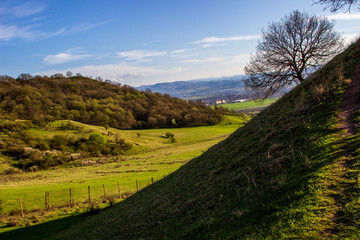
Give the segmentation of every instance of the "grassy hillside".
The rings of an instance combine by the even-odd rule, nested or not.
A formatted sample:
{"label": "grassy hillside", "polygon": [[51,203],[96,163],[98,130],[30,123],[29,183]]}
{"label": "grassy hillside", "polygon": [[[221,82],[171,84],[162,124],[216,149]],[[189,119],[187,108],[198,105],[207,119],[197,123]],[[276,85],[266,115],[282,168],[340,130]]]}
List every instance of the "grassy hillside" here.
{"label": "grassy hillside", "polygon": [[117,83],[103,82],[84,77],[76,77],[66,78],[60,74],[56,74],[50,77],[42,76],[32,76],[28,74],[22,74],[16,79],[0,75],[0,119],[25,119],[42,126],[51,121],[58,120],[73,120],[88,124],[113,127],[120,129],[129,129],[202,126],[207,125],[215,125],[221,121],[221,113],[202,104],[183,100],[162,94],[139,91],[129,86]]}
{"label": "grassy hillside", "polygon": [[[31,140],[35,135],[38,141],[44,143],[56,136],[67,136],[67,138],[88,138],[91,133],[100,133],[110,142],[114,142],[118,135],[133,147],[124,154],[113,156],[100,155],[96,157],[91,156],[75,159],[59,166],[40,171],[32,166],[31,171],[20,170],[13,167],[17,160],[0,153],[0,232],[9,231],[12,225],[16,228],[20,226],[36,224],[47,219],[55,219],[73,214],[77,215],[88,210],[88,204],[82,204],[88,200],[88,186],[91,186],[91,201],[97,205],[104,200],[103,185],[105,185],[108,203],[102,206],[107,206],[114,196],[117,203],[119,194],[117,183],[118,181],[123,199],[136,192],[136,180],[140,189],[141,189],[171,173],[190,160],[225,138],[248,120],[238,116],[226,116],[220,125],[186,128],[129,130],[121,130],[89,125],[72,121],[62,120],[53,122],[44,127],[34,127],[24,132]],[[50,192],[50,211],[44,212],[44,192]],[[19,198],[21,198],[23,206],[26,211],[25,218],[22,219],[19,211]],[[72,189],[74,208],[60,207],[69,205],[69,188]],[[165,137],[167,133],[173,134],[176,141],[172,143],[171,139]],[[6,135],[0,135],[1,142]],[[108,132],[113,133],[109,137]]]}
{"label": "grassy hillside", "polygon": [[[214,146],[203,154],[183,166],[177,171],[138,193],[112,208],[90,217],[84,218],[78,223],[63,231],[54,231],[52,239],[133,239],[287,239],[302,238],[306,239],[343,238],[360,239],[359,227],[360,223],[359,158],[359,133],[348,135],[338,126],[338,114],[342,97],[347,88],[347,79],[353,76],[354,70],[360,59],[360,41],[358,41],[307,80],[255,117],[245,126],[237,131],[224,141]],[[57,227],[68,226],[59,221]],[[32,228],[33,233],[40,230]]]}

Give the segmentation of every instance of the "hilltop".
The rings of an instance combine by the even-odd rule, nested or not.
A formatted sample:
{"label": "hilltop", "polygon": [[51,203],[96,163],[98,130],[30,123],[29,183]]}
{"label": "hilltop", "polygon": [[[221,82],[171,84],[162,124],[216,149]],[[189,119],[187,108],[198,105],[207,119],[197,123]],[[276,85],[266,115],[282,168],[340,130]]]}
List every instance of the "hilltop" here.
{"label": "hilltop", "polygon": [[349,131],[349,126],[356,126],[350,120],[359,125],[359,105],[352,106],[352,116],[346,109],[350,86],[354,89],[359,88],[360,41],[359,40],[294,89],[258,115],[226,139],[191,161],[172,174],[141,191],[117,205],[91,217],[85,217],[67,230],[54,233],[53,239],[101,239],[280,239],[303,238],[307,239],[342,238],[360,239],[359,228],[360,224],[359,159],[360,135],[356,128]]}
{"label": "hilltop", "polygon": [[55,120],[73,120],[88,124],[113,127],[120,129],[131,129],[177,127],[186,127],[218,124],[222,118],[220,112],[210,108],[199,102],[186,101],[166,95],[139,91],[129,86],[116,83],[104,82],[80,76],[67,78],[60,74],[56,74],[50,77],[44,76],[32,76],[28,74],[22,74],[16,79],[6,76],[0,76],[0,119],[8,119],[13,120],[17,119],[30,120],[38,125],[42,125]]}

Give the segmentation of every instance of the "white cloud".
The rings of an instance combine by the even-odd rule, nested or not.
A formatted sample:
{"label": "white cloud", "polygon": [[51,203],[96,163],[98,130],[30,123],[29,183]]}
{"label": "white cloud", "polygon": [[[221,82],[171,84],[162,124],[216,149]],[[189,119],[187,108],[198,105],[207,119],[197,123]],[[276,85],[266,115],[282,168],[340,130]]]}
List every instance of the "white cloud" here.
{"label": "white cloud", "polygon": [[30,29],[33,28],[30,26],[22,27],[14,25],[0,25],[0,40],[9,40],[14,38],[31,39],[35,38],[37,36],[42,34],[41,32]]}
{"label": "white cloud", "polygon": [[[115,81],[122,81],[126,80],[128,84],[135,79],[143,79],[152,76],[167,76],[173,74],[177,74],[183,71],[183,69],[179,67],[175,67],[168,69],[162,69],[154,67],[145,67],[132,65],[124,62],[120,62],[120,63],[100,65],[87,65],[68,69],[58,70],[50,70],[42,72],[34,73],[35,74],[42,74],[51,75],[55,73],[61,73],[65,74],[68,70],[74,73],[80,73],[86,76],[100,76],[105,79],[109,79]],[[132,85],[136,85],[135,81]]]}
{"label": "white cloud", "polygon": [[49,55],[45,56],[43,60],[48,64],[58,64],[68,62],[75,61],[90,57],[92,55],[86,54],[76,54],[72,53],[74,49],[70,49],[66,51],[65,52],[53,55]]}
{"label": "white cloud", "polygon": [[348,45],[352,43],[356,40],[359,39],[360,35],[359,33],[355,33],[351,34],[344,34],[343,36],[345,45]]}
{"label": "white cloud", "polygon": [[223,37],[207,37],[200,40],[195,41],[192,43],[201,44],[209,44],[220,43],[231,42],[247,40],[252,40],[257,39],[261,36],[257,35],[246,35],[244,36]]}
{"label": "white cloud", "polygon": [[138,50],[134,50],[130,51],[126,51],[116,53],[119,57],[123,57],[127,60],[140,60],[147,57],[162,56],[169,54],[165,51],[156,51]]}
{"label": "white cloud", "polygon": [[187,51],[187,49],[178,49],[180,50],[176,50],[169,52],[172,54],[179,54],[183,53]]}
{"label": "white cloud", "polygon": [[233,62],[244,63],[248,62],[250,59],[250,54],[238,54],[240,55],[235,55],[232,60]]}
{"label": "white cloud", "polygon": [[333,20],[356,20],[360,19],[360,13],[353,14],[346,12],[348,13],[341,13],[333,15],[331,15],[327,16],[328,19]]}
{"label": "white cloud", "polygon": [[197,63],[212,62],[217,62],[225,60],[223,59],[225,58],[215,57],[209,57],[211,58],[197,59],[190,59],[182,61],[180,62],[185,63]]}
{"label": "white cloud", "polygon": [[218,47],[227,45],[229,43],[211,43],[207,44],[203,44],[201,47],[207,48],[212,47]]}

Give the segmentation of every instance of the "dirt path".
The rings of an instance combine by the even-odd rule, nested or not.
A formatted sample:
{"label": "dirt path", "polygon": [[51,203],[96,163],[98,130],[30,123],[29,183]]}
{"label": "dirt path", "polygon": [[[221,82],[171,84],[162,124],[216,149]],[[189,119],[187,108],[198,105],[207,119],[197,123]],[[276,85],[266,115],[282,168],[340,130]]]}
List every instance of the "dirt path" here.
{"label": "dirt path", "polygon": [[342,101],[340,106],[339,119],[339,129],[342,129],[346,131],[348,135],[353,135],[355,132],[357,128],[357,124],[353,121],[352,120],[357,110],[359,110],[360,98],[360,64],[358,64],[354,71],[354,74],[350,81],[349,86],[345,93]]}
{"label": "dirt path", "polygon": [[[337,126],[339,130],[345,130],[341,133],[344,140],[349,139],[350,137],[355,135],[358,127],[357,123],[353,119],[356,113],[360,108],[360,62],[356,67],[354,71],[353,77],[349,80],[349,85],[344,94],[340,105],[338,117],[338,122]],[[343,158],[337,163],[337,168],[339,171],[337,177],[337,181],[338,187],[335,188],[333,198],[335,202],[334,208],[336,212],[331,216],[334,227],[327,232],[331,234],[329,235],[335,234],[339,231],[339,227],[342,223],[342,210],[345,206],[346,200],[345,192],[353,187],[353,183],[349,182],[349,177],[347,173],[351,168],[351,159],[353,158],[352,153],[348,152],[345,146],[342,150],[343,154]]]}

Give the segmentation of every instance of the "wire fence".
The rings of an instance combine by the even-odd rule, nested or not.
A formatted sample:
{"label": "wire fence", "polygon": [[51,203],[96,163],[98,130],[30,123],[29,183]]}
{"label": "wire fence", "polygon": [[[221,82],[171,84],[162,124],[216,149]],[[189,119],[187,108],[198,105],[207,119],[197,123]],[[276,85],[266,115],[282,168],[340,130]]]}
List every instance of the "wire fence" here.
{"label": "wire fence", "polygon": [[16,196],[4,198],[0,195],[0,214],[17,214],[37,210],[48,210],[53,208],[66,207],[74,207],[83,204],[98,204],[103,202],[112,201],[125,198],[133,194],[137,191],[146,186],[154,183],[154,179],[152,177],[151,180],[146,182],[139,182],[135,180],[131,189],[127,187],[123,189],[118,181],[112,181],[111,184],[84,185],[76,187],[72,187],[46,191],[38,189],[31,189],[23,191]]}

